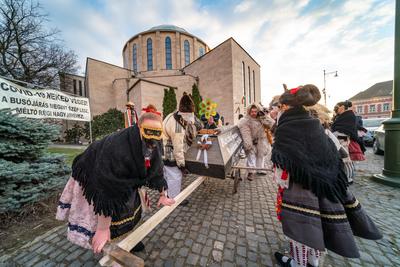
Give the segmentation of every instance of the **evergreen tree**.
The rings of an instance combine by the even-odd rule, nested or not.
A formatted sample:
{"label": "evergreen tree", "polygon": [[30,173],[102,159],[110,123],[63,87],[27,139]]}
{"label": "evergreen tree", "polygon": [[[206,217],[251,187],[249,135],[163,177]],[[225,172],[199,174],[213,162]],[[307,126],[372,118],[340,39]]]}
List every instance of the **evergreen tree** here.
{"label": "evergreen tree", "polygon": [[199,89],[196,83],[194,83],[192,87],[192,98],[195,105],[195,115],[200,119],[201,116],[200,116],[199,112],[200,108],[200,104],[202,100],[202,98],[200,94]]}
{"label": "evergreen tree", "polygon": [[4,109],[0,111],[0,213],[17,210],[25,204],[40,200],[48,195],[54,189],[62,187],[65,183],[70,170],[66,165],[62,156],[58,155],[44,153],[44,149],[51,143],[51,141],[57,138],[60,130],[58,126],[47,124],[39,120],[25,118],[12,114],[9,109]]}
{"label": "evergreen tree", "polygon": [[163,106],[163,114],[164,118],[169,114],[175,111],[177,107],[177,103],[175,89],[173,88],[164,89]]}

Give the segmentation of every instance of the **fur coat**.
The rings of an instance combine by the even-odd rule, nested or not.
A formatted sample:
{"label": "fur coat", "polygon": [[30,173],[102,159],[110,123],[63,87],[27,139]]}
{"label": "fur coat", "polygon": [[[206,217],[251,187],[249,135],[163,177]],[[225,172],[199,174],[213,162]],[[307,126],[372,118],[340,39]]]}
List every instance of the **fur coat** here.
{"label": "fur coat", "polygon": [[[246,116],[239,121],[238,126],[243,139],[243,143],[245,151],[254,150],[258,156],[265,156],[268,154],[270,146],[268,142],[266,134],[264,130],[266,128],[271,128],[275,121],[268,116],[259,116],[256,118],[252,118],[250,115],[250,108],[254,105],[250,105],[247,111]],[[258,111],[261,111],[261,108],[256,104]]]}

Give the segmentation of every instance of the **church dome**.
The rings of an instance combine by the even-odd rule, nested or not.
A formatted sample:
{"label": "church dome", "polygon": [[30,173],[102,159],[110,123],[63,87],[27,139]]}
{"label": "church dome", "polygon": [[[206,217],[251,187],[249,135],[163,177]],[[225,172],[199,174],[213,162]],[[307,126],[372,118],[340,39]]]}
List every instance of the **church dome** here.
{"label": "church dome", "polygon": [[186,30],[180,27],[174,25],[166,24],[162,24],[164,25],[160,25],[150,28],[149,31],[176,31],[184,33],[189,33]]}
{"label": "church dome", "polygon": [[159,71],[179,70],[190,64],[198,58],[202,56],[210,50],[207,44],[197,37],[187,31],[183,28],[170,24],[162,24],[150,28],[135,35],[126,42],[122,50],[123,58],[124,68],[130,69],[135,72],[154,71]]}

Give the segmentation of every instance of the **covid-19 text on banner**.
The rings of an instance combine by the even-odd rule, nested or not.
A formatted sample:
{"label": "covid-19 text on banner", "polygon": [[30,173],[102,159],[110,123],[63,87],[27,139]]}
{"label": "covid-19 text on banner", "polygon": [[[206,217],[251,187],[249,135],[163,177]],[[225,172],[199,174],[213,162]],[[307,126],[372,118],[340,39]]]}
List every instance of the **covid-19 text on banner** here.
{"label": "covid-19 text on banner", "polygon": [[0,108],[9,108],[16,111],[16,113],[21,116],[33,118],[48,118],[83,121],[90,121],[90,110],[88,98],[71,96],[60,91],[49,89],[31,89],[23,87],[0,77]]}

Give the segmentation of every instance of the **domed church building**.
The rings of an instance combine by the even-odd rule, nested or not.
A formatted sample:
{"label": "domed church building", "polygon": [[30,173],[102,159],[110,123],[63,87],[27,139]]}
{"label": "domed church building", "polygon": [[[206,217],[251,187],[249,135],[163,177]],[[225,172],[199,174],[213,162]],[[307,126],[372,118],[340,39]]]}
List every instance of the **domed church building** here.
{"label": "domed church building", "polygon": [[132,37],[124,46],[123,51],[124,67],[132,70],[137,73],[142,71],[160,71],[182,69],[198,58],[202,56],[210,50],[208,46],[202,40],[183,29],[172,25],[161,25],[152,28],[147,31],[138,34]]}
{"label": "domed church building", "polygon": [[122,47],[123,66],[117,66],[92,58],[87,58],[85,83],[86,87],[86,93],[90,100],[92,116],[101,114],[113,107],[124,111],[127,100],[134,102],[138,111],[149,103],[155,104],[161,112],[165,88],[175,88],[178,102],[184,91],[191,93],[193,84],[197,84],[202,97],[211,99],[218,104],[217,111],[225,118],[225,122],[232,124],[237,122],[239,113],[244,114],[246,106],[253,102],[260,102],[260,65],[231,37],[212,49],[201,39],[182,28],[172,25],[160,25],[137,34],[130,38]]}

